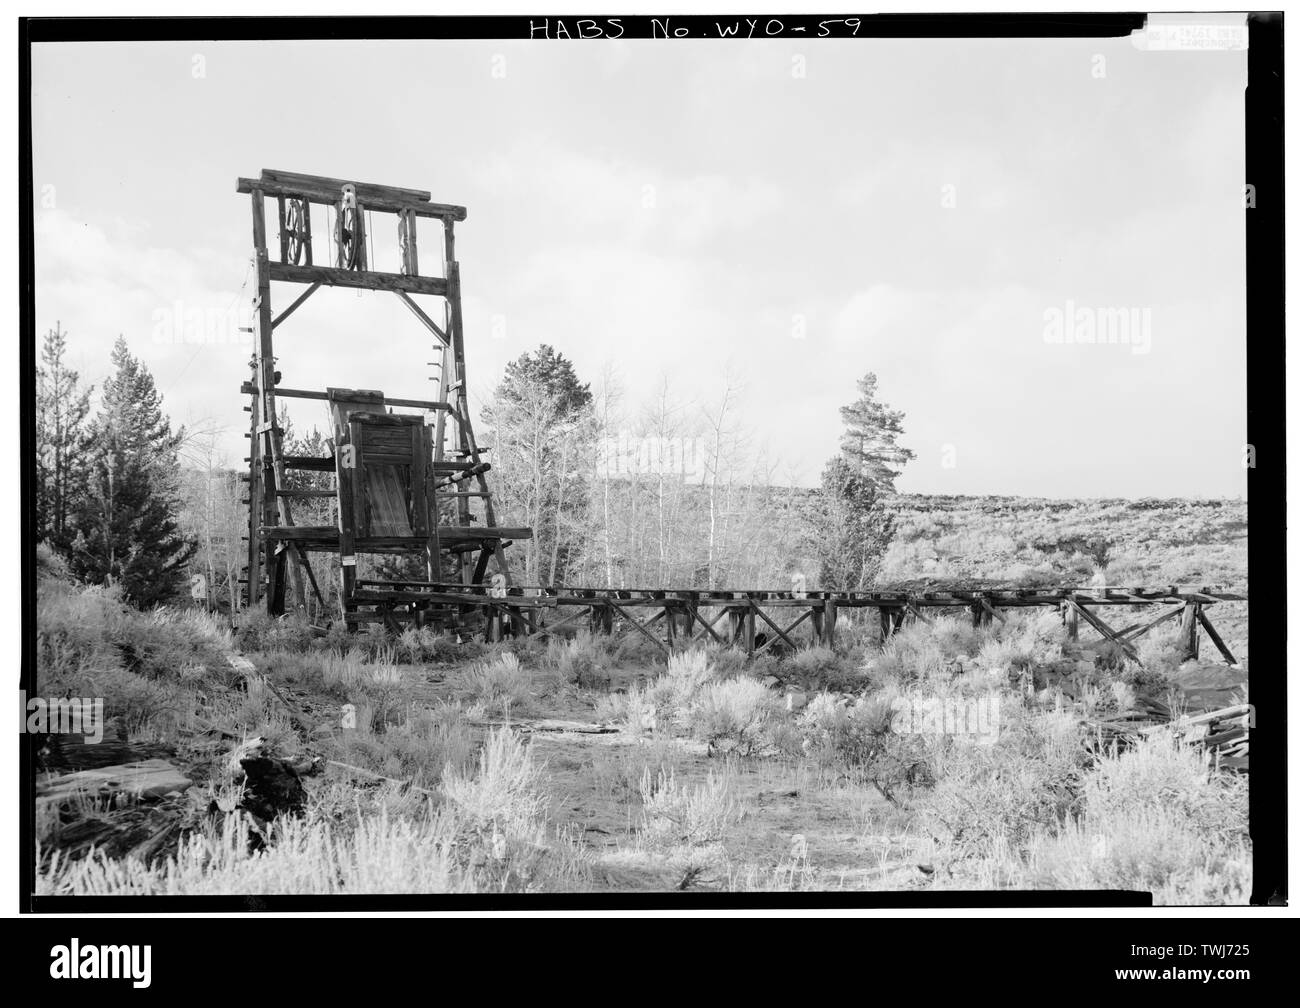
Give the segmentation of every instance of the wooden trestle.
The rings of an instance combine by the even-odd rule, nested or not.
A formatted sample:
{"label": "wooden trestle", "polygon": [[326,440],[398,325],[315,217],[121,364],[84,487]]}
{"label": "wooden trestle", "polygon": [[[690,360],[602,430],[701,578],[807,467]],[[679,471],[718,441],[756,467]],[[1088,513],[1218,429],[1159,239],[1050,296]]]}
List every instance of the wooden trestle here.
{"label": "wooden trestle", "polygon": [[[1050,607],[1059,611],[1072,639],[1078,639],[1080,620],[1137,662],[1135,642],[1156,626],[1178,618],[1184,658],[1199,657],[1199,630],[1203,628],[1227,663],[1238,662],[1208,618],[1206,608],[1219,602],[1245,602],[1247,596],[1214,588],[1148,587],[1073,587],[908,591],[825,592],[809,591],[709,591],[703,590],[492,587],[416,581],[386,582],[359,580],[356,595],[375,609],[366,619],[391,623],[424,611],[455,610],[490,642],[511,634],[557,633],[564,627],[586,626],[592,633],[642,637],[664,650],[710,642],[742,648],[751,656],[782,645],[797,648],[794,632],[807,621],[811,629],[803,641],[833,647],[841,609],[876,609],[883,641],[909,620],[929,621],[936,611],[965,611],[976,627],[1005,619],[1003,609]],[[1094,610],[1116,606],[1161,607],[1160,615],[1117,629]]]}
{"label": "wooden trestle", "polygon": [[[432,202],[429,192],[265,169],[257,179],[239,178],[237,191],[251,196],[256,278],[253,375],[240,389],[250,400],[249,521],[246,601],[276,614],[324,595],[306,558],[312,552],[333,552],[340,558],[339,608],[349,628],[375,621],[394,629],[407,622],[481,633],[490,641],[509,634],[554,633],[585,623],[593,632],[641,637],[666,650],[707,641],[739,646],[751,655],[797,643],[795,631],[806,640],[833,646],[842,609],[876,609],[884,639],[910,619],[926,621],[935,610],[965,610],[977,627],[1004,618],[1004,609],[1047,606],[1059,609],[1073,637],[1081,621],[1136,660],[1134,642],[1158,624],[1178,617],[1184,654],[1196,657],[1203,628],[1228,663],[1236,660],[1207,617],[1207,606],[1246,597],[1213,589],[1081,587],[857,592],[540,588],[513,587],[504,548],[531,530],[498,526],[467,402],[459,265],[455,256],[455,224],[466,219],[465,207]],[[389,398],[379,391],[336,388],[317,391],[281,387],[272,334],[322,286],[387,291],[396,296],[434,338],[436,398]],[[331,411],[331,454],[319,457],[287,456],[276,410],[279,398],[319,400]],[[378,581],[357,577],[357,557],[363,553],[419,556],[426,581]],[[373,271],[368,260],[374,213],[395,219],[400,272]],[[293,499],[329,498],[337,509],[337,526],[300,525],[294,521]],[[1096,610],[1112,606],[1160,606],[1166,610],[1154,619],[1116,630]],[[333,474],[332,488],[290,488],[285,474],[296,471]],[[271,309],[271,282],[302,284],[303,290],[277,316]],[[267,199],[275,201],[278,247],[273,257],[267,241]],[[419,248],[416,225],[433,221],[442,242]],[[414,296],[441,298],[442,323],[435,322]],[[421,273],[420,261],[440,260],[441,276]],[[481,502],[481,515],[470,512],[470,499]]]}

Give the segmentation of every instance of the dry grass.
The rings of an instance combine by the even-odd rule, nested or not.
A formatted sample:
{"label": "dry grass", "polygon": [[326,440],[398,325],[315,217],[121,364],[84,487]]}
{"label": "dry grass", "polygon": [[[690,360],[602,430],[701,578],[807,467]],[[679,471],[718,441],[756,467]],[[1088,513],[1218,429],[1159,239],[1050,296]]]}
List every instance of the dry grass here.
{"label": "dry grass", "polygon": [[463,684],[471,696],[489,713],[505,715],[526,713],[531,707],[533,700],[531,674],[524,668],[515,654],[506,651],[492,659],[475,664],[464,677]]}
{"label": "dry grass", "polygon": [[1195,904],[1200,905],[1243,904],[1249,901],[1251,870],[1246,786],[1235,776],[1216,774],[1202,754],[1165,734],[1155,734],[1123,754],[1106,754],[1076,782],[1076,814],[1042,818],[1022,833],[1015,828],[1022,820],[1008,814],[990,824],[980,854],[946,883],[951,885],[992,884],[1000,887],[1083,890],[1109,888],[1151,892],[1157,905]]}
{"label": "dry grass", "polygon": [[[418,663],[458,656],[460,645],[427,631],[362,636],[337,649],[293,621],[247,617],[236,636],[264,650],[258,663],[270,677],[356,704],[359,730],[331,740],[328,756],[436,793],[437,797],[387,784],[362,788],[334,773],[313,780],[307,816],[277,824],[271,848],[250,856],[238,822],[216,823],[189,836],[175,858],[151,867],[92,856],[75,863],[47,854],[39,872],[42,893],[521,892],[589,888],[595,878],[612,888],[776,890],[919,887],[1124,888],[1152,891],[1158,903],[1239,903],[1250,891],[1245,786],[1167,736],[1156,734],[1126,753],[1090,754],[1084,745],[1081,718],[1126,709],[1178,667],[1172,624],[1142,640],[1143,670],[1123,661],[1078,677],[1076,704],[1049,690],[1022,699],[1016,683],[1077,660],[1055,612],[1026,610],[985,628],[947,616],[905,627],[883,649],[873,645],[871,620],[846,628],[852,652],[807,648],[786,659],[747,664],[736,651],[707,648],[674,654],[666,665],[639,665],[626,693],[590,696],[628,656],[587,635],[539,650],[526,642],[486,649],[458,680],[432,694]],[[233,638],[211,617],[179,611],[131,612],[111,590],[73,588],[44,577],[39,602],[41,687],[53,682],[75,694],[106,696],[110,715],[138,736],[172,737],[199,706],[290,750],[302,744],[258,679],[238,691],[220,653]],[[566,743],[588,749],[568,762],[598,802],[605,841],[580,842],[574,805],[515,733],[497,728],[477,746],[471,719],[535,711],[540,696],[580,717],[620,725],[624,735]],[[1002,721],[996,743],[977,746],[952,737],[900,735],[890,717],[895,697],[918,692],[937,697],[999,696]],[[801,712],[762,682],[770,670],[812,694]],[[550,809],[574,819],[573,834],[547,820]]]}
{"label": "dry grass", "polygon": [[38,894],[120,895],[422,893],[570,890],[585,886],[586,859],[570,840],[554,832],[544,818],[545,799],[537,790],[538,773],[524,745],[507,729],[489,735],[474,772],[450,766],[443,773],[444,804],[432,810],[425,801],[399,815],[385,805],[356,815],[317,800],[306,817],[276,820],[269,848],[248,854],[248,820],[231,816],[215,827],[190,834],[174,857],[150,866],[135,860],[111,860],[95,852],[78,862],[38,851]]}

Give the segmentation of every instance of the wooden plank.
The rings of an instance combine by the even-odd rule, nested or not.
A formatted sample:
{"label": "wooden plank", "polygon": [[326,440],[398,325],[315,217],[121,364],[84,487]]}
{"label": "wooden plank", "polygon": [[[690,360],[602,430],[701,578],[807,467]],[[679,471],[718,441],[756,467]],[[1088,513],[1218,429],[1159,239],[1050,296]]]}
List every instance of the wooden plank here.
{"label": "wooden plank", "polygon": [[407,292],[399,290],[394,292],[424,326],[438,338],[444,345],[450,343],[450,337],[443,331],[441,327],[437,326],[418,304],[413,300]]}
{"label": "wooden plank", "polygon": [[431,192],[425,190],[376,184],[346,179],[274,169],[262,169],[261,181],[289,185],[298,185],[328,191],[340,191],[344,185],[352,185],[359,199],[369,197],[398,201],[429,202],[432,198]]}
{"label": "wooden plank", "polygon": [[662,611],[646,625],[643,625],[622,608],[619,604],[608,600],[607,606],[618,612],[637,630],[667,654],[671,654],[665,643],[648,631],[647,626],[663,616]]}
{"label": "wooden plank", "polygon": [[1197,605],[1196,615],[1198,620],[1222,655],[1230,665],[1235,665],[1239,664],[1234,656],[1206,615],[1203,606]]}
{"label": "wooden plank", "polygon": [[[394,398],[382,398],[381,405],[388,405],[396,407],[445,411],[451,408],[449,403],[442,401]],[[320,401],[332,401],[331,391],[324,392],[284,388],[276,386],[275,392],[278,397],[295,398]],[[251,384],[246,382],[241,387],[241,392],[247,394],[255,394],[256,390]],[[344,392],[348,390],[332,390],[336,392]]]}
{"label": "wooden plank", "polygon": [[302,230],[301,240],[304,250],[306,265],[313,266],[313,252],[311,218],[311,206],[309,202],[303,200],[302,207]]}
{"label": "wooden plank", "polygon": [[[793,650],[798,650],[797,644],[788,636],[795,628],[805,620],[810,618],[814,614],[814,609],[809,609],[804,612],[783,630],[777,627],[760,609],[758,613],[762,617]],[[756,650],[755,655],[760,654],[774,644],[776,638],[771,638],[761,647]]]}
{"label": "wooden plank", "polygon": [[411,499],[410,522],[413,533],[427,538],[429,533],[428,488],[426,462],[423,452],[424,439],[422,435],[424,428],[422,421],[419,425],[412,425],[408,432],[411,443],[410,492]]}
{"label": "wooden plank", "polygon": [[[259,411],[253,439],[263,463],[262,484],[264,513],[276,513],[280,525],[293,526],[292,510],[287,500],[278,497],[276,490],[286,482],[280,454],[280,433],[276,430],[275,377],[272,313],[270,301],[269,258],[266,244],[265,205],[262,191],[254,190],[250,198],[253,224],[254,261],[257,273],[257,289],[254,324],[258,345],[255,367]],[[269,612],[277,616],[284,611],[284,574],[288,557],[278,551],[269,571]],[[295,602],[305,605],[306,600],[301,571],[298,565],[303,559],[295,552],[287,569],[289,582]]]}
{"label": "wooden plank", "polygon": [[829,597],[824,600],[822,617],[823,627],[822,645],[834,649],[836,637],[837,601]]}
{"label": "wooden plank", "polygon": [[282,457],[285,469],[320,472],[334,472],[336,459],[332,456],[295,456],[287,455]]}
{"label": "wooden plank", "polygon": [[1171,619],[1176,618],[1180,614],[1178,608],[1172,608],[1157,618],[1144,625],[1128,629],[1118,635],[1131,642],[1135,641],[1157,626]]}
{"label": "wooden plank", "polygon": [[281,195],[277,195],[277,201],[278,223],[278,233],[280,252],[280,259],[283,261],[288,259],[288,235],[286,227],[286,212],[285,198]]}
{"label": "wooden plank", "polygon": [[348,434],[347,443],[352,445],[354,465],[351,484],[352,488],[352,525],[354,541],[370,537],[370,516],[367,496],[366,473],[362,463],[360,444],[360,431],[357,424],[349,421],[347,425]]}
{"label": "wooden plank", "polygon": [[353,270],[334,266],[298,265],[276,262],[270,262],[269,267],[269,276],[272,281],[313,284],[359,289],[397,291],[435,296],[445,296],[447,289],[447,281],[441,278],[421,277],[366,270]]}
{"label": "wooden plank", "polygon": [[406,259],[403,271],[410,275],[419,275],[417,234],[418,230],[418,217],[408,209],[403,215],[405,226],[406,252]]}
{"label": "wooden plank", "polygon": [[294,544],[295,554],[303,572],[306,576],[321,610],[325,609],[326,603],[316,579],[315,574],[307,557],[300,545]]}
{"label": "wooden plank", "polygon": [[[338,493],[338,528],[333,530],[341,564],[341,585],[340,602],[341,614],[346,620],[351,607],[356,578],[354,535],[354,492],[353,483],[355,472],[354,466],[344,464],[346,459],[352,456],[346,430],[335,429],[336,484]],[[317,528],[318,532],[331,531]]]}
{"label": "wooden plank", "polygon": [[[349,183],[356,189],[358,201],[373,210],[393,214],[407,211],[418,217],[457,221],[465,220],[468,212],[464,206],[419,200],[383,192],[392,188],[362,183]],[[337,204],[343,182],[339,179],[337,188],[303,183],[241,177],[237,181],[236,192],[247,193],[260,190],[269,196],[299,197],[317,205],[333,206]]]}
{"label": "wooden plank", "polygon": [[320,283],[313,283],[278,316],[272,322],[272,328],[277,327],[295,311],[313,294],[322,287]]}
{"label": "wooden plank", "polygon": [[1142,664],[1135,649],[1132,644],[1120,637],[1107,623],[1072,599],[1068,602],[1077,612],[1083,618],[1106,639],[1120,646],[1126,655],[1138,664]]}
{"label": "wooden plank", "polygon": [[1199,602],[1186,602],[1181,613],[1179,648],[1184,661],[1197,659],[1199,655],[1199,636],[1197,632],[1198,621],[1197,616],[1200,606]]}
{"label": "wooden plank", "polygon": [[[266,514],[259,515],[262,498],[261,477],[262,461],[260,455],[260,440],[254,435],[259,422],[258,407],[258,396],[253,388],[250,415],[250,447],[248,480],[250,505],[248,514],[247,559],[245,572],[247,608],[251,609],[260,601],[262,585],[262,540],[258,530],[268,518]],[[231,609],[239,608],[236,604]]]}
{"label": "wooden plank", "polygon": [[[470,526],[440,526],[440,537],[445,544],[460,543],[481,544],[486,541],[501,539],[525,539],[531,537],[532,530],[527,528]],[[336,541],[338,530],[330,526],[262,526],[262,531],[268,538],[287,541],[315,541],[328,543]],[[357,536],[358,549],[364,539],[366,545],[419,547],[423,540],[421,536],[408,535],[404,536]],[[340,499],[344,495],[340,489]]]}

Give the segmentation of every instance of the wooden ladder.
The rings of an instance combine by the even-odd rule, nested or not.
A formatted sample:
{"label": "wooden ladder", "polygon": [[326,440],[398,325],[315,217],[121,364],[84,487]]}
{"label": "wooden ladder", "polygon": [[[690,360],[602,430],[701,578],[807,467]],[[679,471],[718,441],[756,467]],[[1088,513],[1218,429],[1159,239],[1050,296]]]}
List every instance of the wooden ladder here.
{"label": "wooden ladder", "polygon": [[[274,360],[268,366],[257,366],[259,407],[257,415],[256,436],[259,440],[258,453],[263,463],[262,483],[266,510],[278,513],[278,525],[290,527],[294,525],[290,498],[303,495],[315,496],[314,492],[288,490],[284,463],[282,430],[278,422],[274,392]],[[290,586],[298,603],[305,603],[304,578],[310,585],[319,606],[324,609],[325,602],[310,564],[300,545],[296,543],[280,543],[275,554],[287,552],[293,563],[288,569]],[[275,609],[283,610],[283,586],[278,575],[280,565],[276,557],[267,555],[271,576],[270,589],[276,594]]]}

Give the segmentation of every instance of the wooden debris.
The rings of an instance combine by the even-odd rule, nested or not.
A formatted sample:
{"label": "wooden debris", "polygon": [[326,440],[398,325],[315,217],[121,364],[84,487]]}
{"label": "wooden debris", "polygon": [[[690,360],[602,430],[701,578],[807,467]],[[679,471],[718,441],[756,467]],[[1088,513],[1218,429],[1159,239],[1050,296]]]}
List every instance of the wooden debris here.
{"label": "wooden debris", "polygon": [[1125,750],[1139,739],[1165,730],[1214,754],[1221,768],[1244,772],[1249,770],[1249,729],[1253,720],[1253,708],[1248,704],[1238,704],[1229,707],[1196,715],[1171,719],[1166,707],[1163,716],[1152,712],[1133,713],[1087,722],[1089,730],[1104,748],[1115,746]]}
{"label": "wooden debris", "polygon": [[168,795],[183,793],[192,785],[191,780],[169,763],[159,758],[75,772],[38,782],[36,790],[37,805],[58,804],[89,798],[97,800],[106,799],[119,803],[122,798],[137,801],[161,798]]}
{"label": "wooden debris", "polygon": [[439,797],[437,793],[414,785],[412,781],[394,778],[363,768],[335,760],[326,760],[324,763],[347,771],[351,773],[358,774],[401,786],[435,798]]}
{"label": "wooden debris", "polygon": [[617,733],[619,729],[610,725],[554,719],[490,721],[475,721],[469,722],[475,727],[493,728],[498,727],[508,727],[523,733],[546,732],[592,734],[602,734]]}

